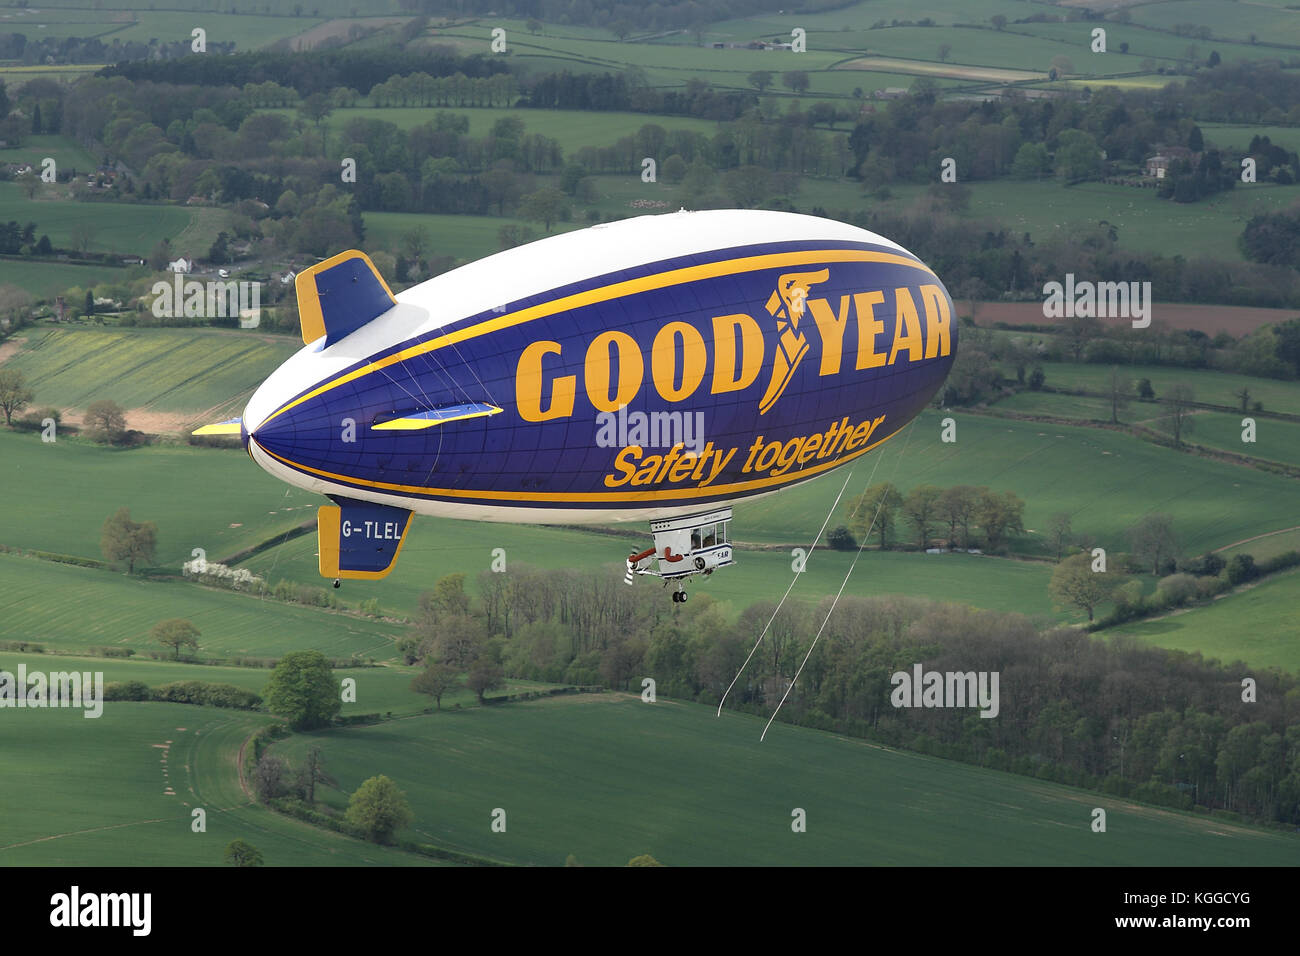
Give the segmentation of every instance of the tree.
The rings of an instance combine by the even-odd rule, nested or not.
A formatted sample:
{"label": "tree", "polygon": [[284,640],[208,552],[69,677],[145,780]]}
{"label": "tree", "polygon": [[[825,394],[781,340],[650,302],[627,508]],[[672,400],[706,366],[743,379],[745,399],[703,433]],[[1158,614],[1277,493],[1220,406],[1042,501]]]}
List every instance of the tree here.
{"label": "tree", "polygon": [[420,227],[415,227],[403,234],[401,239],[403,251],[406,257],[416,263],[422,262],[430,248],[430,238],[427,229]]}
{"label": "tree", "polygon": [[805,92],[809,89],[810,83],[809,74],[805,71],[799,70],[797,71],[787,71],[782,74],[782,84],[794,92],[799,93]]}
{"label": "tree", "polygon": [[895,513],[902,501],[901,495],[893,483],[885,482],[871,486],[849,503],[848,528],[860,541],[873,531],[879,535],[881,549],[887,548],[889,536],[895,525]]}
{"label": "tree", "polygon": [[442,696],[456,686],[458,676],[456,670],[444,662],[431,658],[422,672],[412,679],[411,688],[414,692],[428,694],[434,698],[439,711]]}
{"label": "tree", "polygon": [[34,391],[26,385],[25,377],[22,371],[17,369],[0,369],[0,410],[3,410],[6,420],[6,425],[11,426],[13,415],[23,410],[34,398]]}
{"label": "tree", "polygon": [[629,860],[627,867],[661,867],[665,865],[657,861],[654,857],[649,854],[643,854]]}
{"label": "tree", "polygon": [[746,165],[726,172],[723,177],[723,188],[735,203],[742,208],[751,208],[757,206],[766,198],[772,187],[772,176],[766,169],[755,165]]}
{"label": "tree", "polygon": [[1065,341],[1067,346],[1070,350],[1076,363],[1082,361],[1084,351],[1089,342],[1098,337],[1105,331],[1101,321],[1094,316],[1084,316],[1076,315],[1062,319]]}
{"label": "tree", "polygon": [[1092,135],[1081,130],[1069,129],[1059,134],[1056,155],[1056,163],[1058,174],[1068,183],[1099,176],[1102,167],[1101,148]]}
{"label": "tree", "polygon": [[1149,378],[1143,378],[1138,381],[1137,390],[1139,398],[1143,400],[1152,400],[1155,396],[1154,390],[1151,382]]}
{"label": "tree", "polygon": [[125,410],[113,400],[103,399],[91,403],[84,414],[82,423],[90,435],[97,440],[115,443],[122,439],[126,431]]}
{"label": "tree", "polygon": [[951,53],[952,49],[951,44],[944,43],[939,46],[938,51],[938,57],[941,62],[946,62]]}
{"label": "tree", "polygon": [[950,547],[957,538],[960,529],[960,547],[965,548],[969,547],[971,526],[974,522],[976,507],[978,500],[978,490],[971,486],[962,485],[945,489],[939,499],[938,510],[939,516],[948,526],[948,540]]}
{"label": "tree", "polygon": [[857,550],[857,542],[853,535],[846,526],[840,525],[830,531],[827,537],[827,543],[832,549],[842,551],[850,551]]}
{"label": "tree", "polygon": [[151,635],[154,640],[166,647],[174,648],[176,661],[180,659],[181,648],[186,647],[192,651],[197,649],[198,645],[197,638],[202,634],[193,623],[185,619],[175,618],[161,621],[151,629]]}
{"label": "tree", "polygon": [[1076,607],[1086,612],[1090,623],[1094,618],[1094,609],[1099,605],[1112,599],[1120,582],[1117,573],[1092,571],[1092,557],[1088,554],[1082,553],[1070,556],[1056,566],[1049,583],[1049,592],[1058,607]]}
{"label": "tree", "polygon": [[991,17],[990,21],[996,30],[1000,31],[1004,30],[1008,22],[1007,17],[1001,14],[998,14]]}
{"label": "tree", "polygon": [[1230,584],[1234,586],[1247,582],[1258,576],[1259,572],[1252,554],[1247,553],[1239,553],[1232,556],[1226,566],[1226,575]]}
{"label": "tree", "polygon": [[314,803],[315,785],[323,779],[321,755],[321,748],[313,743],[306,754],[304,764],[299,773],[298,786],[303,799],[309,804]]}
{"label": "tree", "polygon": [[544,187],[524,197],[520,210],[521,214],[525,219],[542,222],[548,234],[554,221],[569,216],[569,207],[567,198],[561,190],[554,187]]}
{"label": "tree", "polygon": [[364,781],[351,798],[345,816],[349,823],[364,830],[370,840],[377,843],[387,843],[396,831],[408,825],[414,818],[405,795],[390,778],[381,774]]}
{"label": "tree", "polygon": [[1128,376],[1121,374],[1117,366],[1112,366],[1105,382],[1106,386],[1106,394],[1111,406],[1111,424],[1118,424],[1118,413],[1128,407],[1128,400],[1133,388],[1132,380]]}
{"label": "tree", "polygon": [[1045,144],[1041,143],[1026,142],[1019,147],[1011,165],[1011,176],[1020,179],[1040,179],[1050,173],[1052,167],[1050,155]]}
{"label": "tree", "polygon": [[224,854],[224,863],[238,867],[250,867],[261,866],[265,863],[262,853],[253,845],[241,839],[232,840],[226,847]]}
{"label": "tree", "polygon": [[1152,568],[1152,574],[1158,574],[1163,559],[1172,555],[1176,549],[1176,537],[1173,529],[1171,516],[1164,513],[1153,513],[1145,516],[1127,530],[1126,534],[1130,544],[1130,551],[1138,560]]}
{"label": "tree", "polygon": [[341,710],[340,683],[331,670],[328,659],[319,651],[305,650],[288,653],[277,663],[263,696],[269,711],[287,718],[293,730],[304,730],[327,725]]}
{"label": "tree", "polygon": [[1248,388],[1243,385],[1243,388],[1235,392],[1234,391],[1234,396],[1240,399],[1242,412],[1247,412],[1250,398],[1250,393]]}
{"label": "tree", "polygon": [[1194,430],[1193,413],[1194,391],[1189,384],[1179,383],[1171,387],[1166,399],[1166,409],[1160,421],[1165,429],[1171,433],[1176,446],[1181,445],[1183,434]]}
{"label": "tree", "polygon": [[901,509],[917,532],[919,549],[924,550],[928,545],[933,527],[939,517],[939,503],[943,490],[933,485],[921,485],[911,490],[901,503]]}
{"label": "tree", "polygon": [[156,547],[157,528],[154,522],[133,522],[129,510],[125,505],[105,521],[101,533],[101,550],[110,566],[119,566],[125,562],[128,574],[133,573],[136,562],[148,563],[153,561]]}
{"label": "tree", "polygon": [[1048,523],[1048,537],[1055,550],[1058,563],[1062,556],[1065,543],[1071,533],[1071,515],[1066,512],[1057,512],[1050,517]]}
{"label": "tree", "polygon": [[282,758],[269,752],[263,754],[256,763],[253,774],[253,788],[259,799],[264,802],[284,796],[288,792],[287,779],[287,766]]}
{"label": "tree", "polygon": [[986,488],[981,488],[976,509],[976,518],[983,531],[989,548],[997,549],[1009,534],[1024,533],[1023,518],[1024,502],[1011,492],[995,493]]}
{"label": "tree", "polygon": [[761,93],[771,86],[774,78],[774,71],[761,70],[750,73],[747,78],[748,83],[753,86]]}
{"label": "tree", "polygon": [[500,665],[483,655],[473,663],[467,678],[467,687],[477,695],[480,704],[485,703],[485,696],[486,692],[503,686],[503,671]]}

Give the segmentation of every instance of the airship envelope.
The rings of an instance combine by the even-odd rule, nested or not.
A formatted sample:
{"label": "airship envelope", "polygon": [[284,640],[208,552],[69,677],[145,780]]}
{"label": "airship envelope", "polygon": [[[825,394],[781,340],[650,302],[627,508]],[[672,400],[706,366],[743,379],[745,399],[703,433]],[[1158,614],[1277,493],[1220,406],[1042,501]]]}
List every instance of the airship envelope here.
{"label": "airship envelope", "polygon": [[711,572],[733,560],[726,534],[733,503],[805,482],[862,457],[895,434],[933,398],[953,363],[958,334],[951,298],[939,278],[905,248],[863,229],[818,217],[770,211],[720,210],[639,217],[559,235],[487,257],[394,294],[363,252],[344,252],[301,273],[295,281],[305,346],[259,386],[236,427],[257,464],[287,483],[326,495],[335,503],[320,512],[321,573],[333,578],[382,577],[391,568],[414,513],[478,520],[543,523],[651,522],[656,546],[628,562],[629,572],[674,577]]}

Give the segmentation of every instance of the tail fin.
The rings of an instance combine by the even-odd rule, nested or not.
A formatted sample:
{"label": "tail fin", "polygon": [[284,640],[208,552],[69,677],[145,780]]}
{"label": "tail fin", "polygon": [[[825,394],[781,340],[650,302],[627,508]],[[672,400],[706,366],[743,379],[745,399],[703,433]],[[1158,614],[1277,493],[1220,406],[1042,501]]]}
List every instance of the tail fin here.
{"label": "tail fin", "polygon": [[412,512],[400,508],[339,497],[336,504],[318,508],[319,571],[322,577],[341,579],[376,579],[385,577],[392,569],[409,528]]}
{"label": "tail fin", "polygon": [[324,336],[327,347],[386,312],[396,304],[388,285],[368,257],[363,252],[351,250],[332,257],[305,270],[296,276],[295,283],[303,343],[308,345]]}

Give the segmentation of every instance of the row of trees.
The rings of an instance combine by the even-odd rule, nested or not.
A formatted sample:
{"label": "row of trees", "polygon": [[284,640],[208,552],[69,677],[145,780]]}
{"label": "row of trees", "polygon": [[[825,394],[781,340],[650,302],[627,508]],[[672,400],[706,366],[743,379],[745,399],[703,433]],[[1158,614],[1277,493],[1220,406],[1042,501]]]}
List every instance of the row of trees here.
{"label": "row of trees", "polygon": [[918,485],[905,495],[889,481],[870,486],[846,505],[847,529],[860,540],[874,533],[883,551],[896,539],[899,524],[906,520],[918,549],[926,549],[937,536],[942,536],[946,546],[967,549],[979,543],[992,551],[1003,547],[1010,537],[1024,532],[1023,520],[1024,502],[1011,492],[995,492],[985,486],[955,486],[946,489],[931,485]]}
{"label": "row of trees", "polygon": [[[909,598],[845,595],[833,609],[830,597],[816,606],[787,602],[776,615],[775,601],[753,603],[735,616],[701,592],[687,605],[671,605],[652,589],[623,587],[619,574],[542,571],[513,563],[508,573],[483,573],[479,601],[469,599],[460,576],[440,581],[406,647],[413,659],[454,660],[464,642],[501,661],[504,673],[519,678],[639,689],[641,677],[654,677],[659,694],[716,704],[769,622],[766,635],[727,704],[765,715],[785,693],[824,620],[826,626],[782,712],[784,719],[1014,771],[1180,806],[1201,805],[1300,823],[1300,683],[1278,671],[1261,674],[1117,638],[1105,641],[1066,627],[1040,631],[1022,616]],[[992,721],[963,709],[898,709],[890,705],[891,675],[919,663],[938,671],[995,671],[1000,674],[1001,712]],[[1257,704],[1241,701],[1241,677],[1250,675],[1258,682]]]}

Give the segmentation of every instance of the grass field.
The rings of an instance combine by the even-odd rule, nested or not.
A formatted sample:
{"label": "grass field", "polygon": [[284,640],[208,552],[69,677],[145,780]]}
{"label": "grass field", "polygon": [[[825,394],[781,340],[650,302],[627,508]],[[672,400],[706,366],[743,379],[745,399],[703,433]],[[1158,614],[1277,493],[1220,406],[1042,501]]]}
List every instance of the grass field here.
{"label": "grass field", "polygon": [[[242,838],[262,851],[267,865],[323,866],[344,865],[434,865],[436,861],[361,842],[286,818],[254,805],[240,789],[237,770],[241,746],[255,729],[270,722],[269,716],[176,704],[109,702],[99,720],[88,720],[77,710],[8,711],[6,722],[23,726],[20,735],[0,735],[0,756],[7,769],[0,779],[0,866],[221,866],[226,844]],[[206,811],[206,833],[191,832],[192,809]]]}
{"label": "grass field", "polygon": [[[1278,186],[1267,183],[1243,186],[1194,204],[1178,204],[1157,198],[1156,190],[1092,183],[1063,188],[1058,182],[1024,182],[1004,181],[971,183],[970,217],[995,219],[1017,233],[1029,231],[1035,242],[1047,241],[1081,227],[1105,220],[1117,228],[1120,248],[1189,257],[1204,256],[1222,260],[1244,261],[1236,242],[1249,219],[1256,214],[1286,206],[1300,198],[1300,186]],[[893,189],[902,200],[920,187]]]}
{"label": "grass field", "polygon": [[[70,248],[74,247],[74,227],[85,222],[93,230],[88,249],[93,252],[111,252],[144,257],[163,237],[175,242],[197,217],[198,210],[172,205],[55,200],[40,198],[30,201],[17,183],[0,183],[0,220],[37,223],[37,236],[48,234],[55,247]],[[194,254],[206,256],[206,248]],[[23,149],[23,159],[29,152]]]}
{"label": "grass field", "polygon": [[29,262],[9,260],[0,260],[0,284],[11,284],[20,287],[37,299],[53,300],[55,296],[74,286],[82,288],[92,288],[99,284],[122,282],[127,276],[127,270],[108,266],[89,266],[42,262]]}
{"label": "grass field", "polygon": [[[1106,636],[1121,634],[1132,636],[1161,647],[1186,651],[1199,651],[1207,658],[1217,658],[1226,664],[1239,660],[1254,668],[1279,667],[1293,673],[1300,671],[1300,637],[1295,626],[1295,610],[1300,604],[1300,573],[1293,571],[1271,577],[1244,591],[1220,598],[1211,605],[1153,620],[1126,625],[1105,631]],[[1260,557],[1259,541],[1241,548]]]}
{"label": "grass field", "polygon": [[[477,575],[490,568],[492,548],[505,548],[508,570],[512,563],[557,570],[568,568],[603,571],[612,580],[621,580],[626,553],[651,539],[640,523],[631,525],[638,537],[614,537],[573,530],[440,520],[418,516],[394,570],[379,587],[366,582],[346,582],[340,598],[354,603],[374,595],[384,609],[414,616],[420,595],[446,574],[465,572],[469,589],[477,591]],[[928,556],[921,553],[863,553],[844,593],[852,595],[908,594],[1057,619],[1046,592],[1051,565],[964,555]],[[793,574],[791,550],[763,551],[740,547],[736,565],[691,585],[692,600],[704,594],[727,604],[733,616],[752,603],[778,599]],[[268,574],[271,563],[276,565],[272,577],[319,584],[315,536],[304,536],[246,562],[257,573]],[[810,560],[790,599],[814,604],[837,591],[854,555],[820,550]],[[836,482],[813,524],[796,529],[806,550],[840,484]],[[766,529],[750,520],[749,511],[737,509],[742,520],[732,526],[745,534],[761,535]],[[634,586],[659,591],[660,584],[645,578]]]}
{"label": "grass field", "polygon": [[128,507],[136,521],[154,521],[158,526],[157,566],[179,569],[197,547],[205,549],[209,560],[217,560],[313,519],[320,497],[283,485],[252,464],[244,452],[171,445],[120,451],[70,439],[43,444],[38,433],[12,433],[0,428],[0,456],[14,480],[0,523],[0,544],[99,558],[99,532],[105,520],[122,505]]}
{"label": "grass field", "polygon": [[[99,159],[73,138],[57,134],[25,135],[19,145],[0,149],[0,163],[29,163],[38,174],[45,157],[54,159],[59,172],[76,170],[81,175],[98,167]],[[16,184],[5,183],[0,194],[0,203],[13,203],[10,193],[17,188]],[[6,210],[6,218],[16,218],[11,210]],[[20,202],[30,204],[23,193]]]}
{"label": "grass field", "polygon": [[178,420],[193,415],[196,421],[210,415],[239,415],[255,387],[302,346],[297,337],[204,329],[70,329],[41,326],[25,329],[20,336],[26,340],[22,349],[5,363],[5,367],[21,369],[36,396],[34,404],[83,409],[96,400],[110,399],[128,409],[173,413]]}
{"label": "grass field", "polygon": [[[196,680],[233,685],[260,695],[264,693],[271,676],[271,669],[147,660],[140,657],[129,659],[68,655],[60,650],[58,654],[0,651],[0,669],[15,673],[18,666],[25,665],[29,672],[38,670],[46,672],[68,670],[103,672],[105,684],[128,681],[141,681],[153,688],[171,682]],[[342,702],[341,716],[391,713],[398,717],[419,714],[434,706],[433,698],[411,691],[410,682],[421,669],[390,662],[386,667],[336,668],[333,673],[340,680],[350,678],[355,681],[356,700]],[[443,695],[443,709],[478,706],[476,694],[461,686]],[[490,694],[497,696],[548,688],[556,685],[511,679]],[[293,649],[316,649],[310,642]],[[105,706],[111,709],[114,702],[107,702]]]}
{"label": "grass field", "polygon": [[[522,863],[559,866],[570,853],[586,865],[619,865],[644,852],[669,865],[1212,865],[1291,865],[1300,846],[1295,837],[1136,805],[1088,792],[874,746],[828,734],[777,724],[760,744],[761,719],[732,714],[716,720],[710,707],[662,700],[650,706],[631,694],[566,697],[299,736],[274,745],[274,751],[298,762],[308,746],[318,744],[337,789],[317,791],[337,807],[368,776],[383,772],[405,790],[417,817],[409,833],[436,843]],[[1091,809],[1106,807],[1109,831],[1102,839],[1089,831]],[[807,833],[791,836],[791,811],[797,807],[807,811]],[[490,832],[493,809],[506,810],[506,833]]]}
{"label": "grass field", "polygon": [[333,658],[391,659],[394,655],[393,641],[406,634],[400,626],[308,607],[265,600],[247,594],[177,582],[153,582],[104,571],[0,554],[5,586],[1,601],[0,639],[28,641],[75,652],[98,646],[130,647],[141,653],[163,649],[150,635],[150,629],[160,621],[178,617],[189,620],[200,630],[199,655],[205,657],[268,657],[306,648],[318,650]]}
{"label": "grass field", "polygon": [[[370,211],[363,215],[367,237],[363,247],[365,251],[388,250],[398,253],[403,249],[403,236],[414,229],[424,228],[429,236],[429,256],[452,256],[458,259],[475,260],[502,250],[497,234],[503,228],[511,225],[529,228],[537,239],[546,237],[543,224],[511,217],[475,216]],[[551,235],[578,228],[587,223],[569,222],[552,223]]]}
{"label": "grass field", "polygon": [[[1198,410],[1189,420],[1191,425],[1183,440],[1189,443],[1265,460],[1300,465],[1300,423],[1272,420],[1252,415],[1256,422],[1256,439],[1253,443],[1243,442],[1243,415]],[[1107,399],[1040,392],[1023,391],[996,402],[994,409],[1079,420],[1110,422],[1111,406]],[[1117,416],[1122,424],[1140,422],[1148,427],[1167,432],[1168,428],[1158,420],[1164,409],[1156,404],[1133,402]]]}
{"label": "grass field", "polygon": [[[1174,385],[1182,383],[1193,386],[1196,401],[1239,408],[1240,400],[1234,393],[1245,387],[1250,391],[1250,402],[1261,401],[1265,410],[1300,415],[1300,383],[1204,369],[1187,369],[1164,366],[1120,366],[1121,372],[1136,382],[1142,378],[1150,379],[1156,398],[1166,395]],[[1110,365],[1082,363],[1045,363],[1046,385],[1057,388],[1089,390],[1101,394],[1110,371]],[[1130,420],[1152,417],[1160,412],[1156,405],[1135,404],[1130,409]],[[1151,409],[1151,415],[1138,415],[1137,409]]]}

